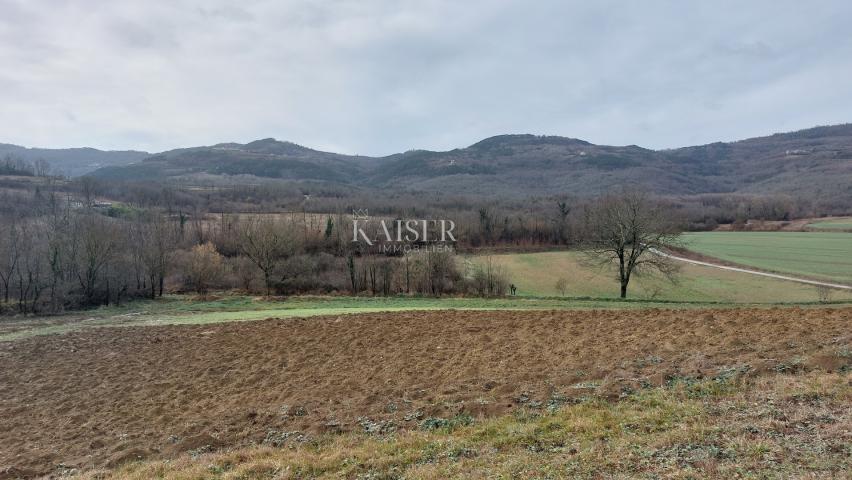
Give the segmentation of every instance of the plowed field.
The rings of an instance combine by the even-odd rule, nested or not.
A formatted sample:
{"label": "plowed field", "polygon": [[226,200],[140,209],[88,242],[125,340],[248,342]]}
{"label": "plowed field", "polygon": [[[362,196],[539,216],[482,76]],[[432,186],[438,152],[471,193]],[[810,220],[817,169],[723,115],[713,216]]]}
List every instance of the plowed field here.
{"label": "plowed field", "polygon": [[364,429],[415,428],[428,418],[451,418],[462,413],[474,417],[501,414],[525,404],[582,395],[602,395],[613,398],[628,389],[661,384],[672,379],[711,377],[733,371],[752,376],[771,370],[820,368],[826,370],[848,368],[848,351],[852,338],[852,309],[787,309],[595,311],[433,311],[266,320],[253,322],[178,326],[102,328],[59,335],[34,337],[0,344],[0,473],[0,478],[62,473],[63,469],[107,466],[138,458],[164,458],[183,452],[285,440],[328,432]]}

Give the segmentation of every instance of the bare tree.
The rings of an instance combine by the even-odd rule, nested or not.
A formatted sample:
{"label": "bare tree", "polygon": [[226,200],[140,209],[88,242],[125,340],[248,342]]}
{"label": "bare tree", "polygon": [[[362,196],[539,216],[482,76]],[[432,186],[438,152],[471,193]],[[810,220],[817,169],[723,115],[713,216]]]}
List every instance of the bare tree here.
{"label": "bare tree", "polygon": [[678,245],[679,232],[677,225],[661,205],[648,197],[644,192],[633,190],[626,190],[618,194],[603,196],[588,211],[587,239],[588,251],[593,258],[606,265],[613,265],[617,266],[621,298],[626,298],[628,285],[633,274],[640,274],[644,272],[658,272],[673,280],[678,268],[670,259],[660,253],[662,249]]}
{"label": "bare tree", "polygon": [[236,280],[238,286],[246,293],[250,293],[254,291],[254,285],[257,279],[257,269],[253,262],[244,256],[240,255],[228,259],[228,268]]}
{"label": "bare tree", "polygon": [[88,304],[93,303],[99,278],[112,258],[116,253],[118,246],[117,236],[108,220],[98,215],[83,215],[76,220],[73,233],[73,240],[74,275],[83,291],[84,298]]}
{"label": "bare tree", "polygon": [[45,286],[43,275],[44,269],[45,252],[42,231],[36,224],[21,222],[20,227],[21,238],[26,238],[27,242],[19,242],[19,259],[16,272],[18,291],[18,308],[21,313],[35,312]]}
{"label": "bare tree", "polygon": [[61,291],[67,272],[67,264],[69,219],[69,210],[56,201],[50,203],[50,207],[43,219],[46,246],[47,260],[49,268],[50,278],[49,286],[50,304],[52,310],[57,311],[60,306]]}
{"label": "bare tree", "polygon": [[827,303],[831,301],[832,293],[831,288],[823,285],[817,285],[816,289],[818,297],[820,303]]}
{"label": "bare tree", "polygon": [[174,257],[177,247],[177,239],[178,235],[174,224],[162,215],[156,215],[142,228],[139,248],[140,259],[145,268],[150,285],[151,298],[155,298],[158,289],[161,298],[164,291],[164,280],[174,262]]}
{"label": "bare tree", "polygon": [[393,287],[393,282],[397,263],[395,259],[385,258],[380,261],[379,268],[379,277],[382,295],[387,296],[391,294]]}
{"label": "bare tree", "polygon": [[50,172],[50,163],[46,160],[42,158],[38,158],[33,162],[35,175],[39,177],[47,177]]}
{"label": "bare tree", "polygon": [[274,219],[267,216],[259,216],[252,218],[240,227],[240,248],[243,254],[252,261],[263,274],[266,290],[266,296],[271,295],[272,285],[272,274],[279,261],[285,257],[291,250],[293,242],[293,236],[291,230]]}
{"label": "bare tree", "polygon": [[193,205],[193,211],[190,217],[191,221],[193,234],[195,235],[195,243],[200,245],[208,242],[208,226],[205,220],[204,212],[200,209],[198,205]]}
{"label": "bare tree", "polygon": [[17,224],[13,221],[7,221],[0,222],[0,281],[2,281],[4,290],[3,297],[4,303],[8,303],[10,295],[10,283],[18,265],[20,253],[19,243],[20,239]]}
{"label": "bare tree", "polygon": [[84,205],[87,207],[92,207],[100,190],[100,186],[98,182],[94,177],[85,176],[80,179],[80,184],[81,194],[83,198]]}
{"label": "bare tree", "polygon": [[510,284],[507,272],[504,266],[499,264],[494,261],[492,256],[488,255],[482,261],[475,264],[472,276],[473,287],[478,295],[483,297],[500,296],[504,296]]}
{"label": "bare tree", "polygon": [[353,295],[357,295],[359,290],[356,275],[356,269],[355,265],[354,256],[352,252],[350,252],[347,257],[346,265],[350,282],[350,290]]}
{"label": "bare tree", "polygon": [[568,289],[568,282],[566,278],[562,277],[557,280],[555,284],[555,288],[560,294],[563,298],[566,294]]}
{"label": "bare tree", "polygon": [[555,222],[555,241],[559,244],[567,244],[569,239],[568,224],[569,215],[571,211],[571,207],[567,201],[557,201],[558,213]]}

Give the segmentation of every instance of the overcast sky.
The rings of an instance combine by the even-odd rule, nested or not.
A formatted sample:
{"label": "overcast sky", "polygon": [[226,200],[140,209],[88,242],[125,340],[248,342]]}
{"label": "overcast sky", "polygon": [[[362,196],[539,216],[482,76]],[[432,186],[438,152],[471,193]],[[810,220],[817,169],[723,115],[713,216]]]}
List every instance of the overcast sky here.
{"label": "overcast sky", "polygon": [[372,155],[387,154],[414,148],[443,149],[462,147],[497,133],[528,133],[570,136],[598,143],[664,148],[737,139],[819,125],[852,122],[852,1],[667,1],[397,1],[365,0],[341,1],[100,1],[0,0],[0,142],[47,147],[92,146],[100,148],[156,150],[273,137],[325,150]]}

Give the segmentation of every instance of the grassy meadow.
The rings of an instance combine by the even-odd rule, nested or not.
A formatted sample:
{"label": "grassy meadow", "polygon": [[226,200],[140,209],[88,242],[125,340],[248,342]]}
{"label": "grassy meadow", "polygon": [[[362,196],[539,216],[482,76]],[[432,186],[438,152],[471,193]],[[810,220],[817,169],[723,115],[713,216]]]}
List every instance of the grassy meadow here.
{"label": "grassy meadow", "polygon": [[839,230],[852,230],[852,218],[837,218],[835,219],[825,220],[813,222],[806,225],[807,227],[816,229]]}
{"label": "grassy meadow", "polygon": [[852,285],[852,234],[841,232],[701,232],[684,234],[687,248],[698,253],[742,265],[773,272],[803,276],[815,279]]}
{"label": "grassy meadow", "polygon": [[[577,271],[590,276],[576,277],[570,284],[576,286],[564,298],[552,292],[554,280],[566,271],[560,267],[575,265],[576,255],[569,252],[550,253],[495,256],[495,260],[510,267],[509,272],[521,288],[518,296],[497,298],[453,297],[436,298],[418,297],[310,297],[269,298],[233,295],[200,299],[190,295],[168,295],[158,300],[136,300],[125,304],[57,315],[10,317],[0,323],[0,342],[16,340],[37,335],[62,334],[91,328],[108,327],[196,324],[260,320],[268,318],[286,318],[367,313],[457,309],[462,310],[547,310],[570,309],[620,309],[729,307],[789,304],[818,305],[815,289],[786,282],[779,287],[775,280],[756,277],[736,278],[737,274],[719,271],[720,276],[707,279],[697,276],[682,279],[678,285],[672,285],[660,279],[643,279],[637,281],[627,300],[620,300],[611,290],[616,281],[606,274],[591,275],[580,266]],[[525,255],[536,255],[534,262],[543,262],[560,269],[541,271],[532,276],[528,266],[531,262]],[[852,302],[852,295],[839,292],[831,298],[838,307]],[[658,294],[648,291],[655,286],[671,289]],[[741,293],[737,288],[751,288],[754,294]],[[690,292],[700,292],[702,297],[693,299]],[[549,255],[557,255],[556,261],[547,261]],[[534,297],[529,288],[538,288]],[[525,268],[514,268],[518,263]],[[718,279],[729,277],[725,282]]]}
{"label": "grassy meadow", "polygon": [[[675,284],[658,276],[633,276],[628,291],[628,297],[632,299],[683,302],[757,303],[814,302],[819,298],[815,287],[803,284],[695,265],[683,264]],[[570,251],[551,252],[496,255],[490,257],[494,264],[505,267],[511,281],[518,287],[518,296],[559,296],[555,285],[560,278],[567,279],[566,297],[617,298],[619,293],[615,270],[594,266],[582,252]],[[852,300],[852,292],[837,290],[831,293],[834,300]],[[468,262],[483,262],[485,257],[471,257]],[[847,262],[852,262],[852,257],[847,257]]]}
{"label": "grassy meadow", "polygon": [[536,297],[524,296],[497,298],[451,297],[437,298],[415,297],[316,297],[306,296],[283,298],[269,298],[233,295],[200,299],[190,295],[168,295],[161,299],[132,301],[119,306],[103,307],[86,311],[47,316],[11,317],[0,323],[0,342],[40,335],[60,334],[92,328],[107,327],[197,324],[260,320],[268,318],[286,318],[367,313],[457,309],[462,310],[551,310],[555,309],[696,308],[721,305],[714,302],[670,302],[659,300],[591,298]]}

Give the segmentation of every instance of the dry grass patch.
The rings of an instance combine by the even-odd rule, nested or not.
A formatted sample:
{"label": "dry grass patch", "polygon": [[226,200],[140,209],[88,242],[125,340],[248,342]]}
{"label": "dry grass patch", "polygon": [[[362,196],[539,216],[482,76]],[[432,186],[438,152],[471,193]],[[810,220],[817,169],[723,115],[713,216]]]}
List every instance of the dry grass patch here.
{"label": "dry grass patch", "polygon": [[327,435],[304,442],[289,442],[279,447],[259,446],[224,452],[182,456],[176,460],[129,464],[117,470],[89,473],[85,479],[182,479],[397,478],[711,478],[838,478],[849,471],[852,440],[852,388],[848,374],[816,372],[798,375],[778,374],[756,378],[709,379],[699,382],[675,382],[667,387],[643,389],[614,402],[593,396],[567,404],[520,409],[513,414],[461,426],[378,435],[359,434]]}

